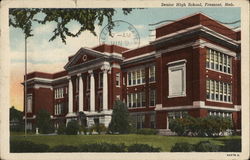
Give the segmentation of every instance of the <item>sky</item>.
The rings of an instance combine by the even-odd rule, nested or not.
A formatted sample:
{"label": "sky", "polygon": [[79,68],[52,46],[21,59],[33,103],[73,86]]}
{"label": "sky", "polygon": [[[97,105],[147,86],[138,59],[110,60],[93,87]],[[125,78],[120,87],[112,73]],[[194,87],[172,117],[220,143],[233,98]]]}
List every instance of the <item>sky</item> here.
{"label": "sky", "polygon": [[[80,36],[75,38],[67,37],[65,45],[59,38],[49,42],[49,40],[52,36],[52,32],[56,26],[55,23],[47,23],[43,25],[36,23],[33,24],[33,37],[28,38],[27,49],[28,47],[28,72],[38,71],[52,73],[62,71],[64,66],[67,62],[69,56],[74,54],[82,47],[88,47],[90,48],[99,45],[99,35],[103,28],[108,24],[105,20],[102,26],[95,25],[95,30],[97,37],[88,31],[83,32]],[[140,42],[139,46],[144,46],[154,39],[152,30],[154,30],[157,25],[148,25],[150,24],[154,24],[161,21],[168,20],[176,20],[195,13],[201,12],[218,21],[228,23],[240,20],[240,8],[228,8],[225,7],[221,8],[149,8],[133,10],[130,14],[126,15],[123,14],[121,9],[117,8],[113,20],[120,20],[125,21],[133,25],[133,26],[137,31],[140,38]],[[21,29],[10,27],[9,31],[10,39],[11,65],[11,105],[20,110],[23,110],[23,87],[20,83],[23,81],[24,69],[24,35]],[[70,31],[76,32],[80,25],[75,22],[71,22],[69,25]],[[235,27],[240,27],[240,23],[236,23],[227,26],[234,28]],[[138,45],[134,46],[126,46],[130,48],[138,47]],[[42,13],[37,18],[43,18]]]}

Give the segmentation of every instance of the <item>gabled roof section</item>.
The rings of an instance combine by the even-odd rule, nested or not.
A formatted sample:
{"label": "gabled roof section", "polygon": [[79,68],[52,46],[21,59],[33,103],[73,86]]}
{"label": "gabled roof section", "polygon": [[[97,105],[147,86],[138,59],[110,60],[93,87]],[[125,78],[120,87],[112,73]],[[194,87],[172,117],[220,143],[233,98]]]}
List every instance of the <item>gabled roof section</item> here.
{"label": "gabled roof section", "polygon": [[[103,57],[107,57],[108,56],[104,53],[102,53],[98,51],[92,49],[86,48],[80,48],[75,55],[69,57],[69,61],[68,62],[64,67],[65,70],[66,68],[66,70],[72,66],[76,65],[80,63],[84,63],[85,60],[82,60],[84,55],[85,56],[87,57],[86,60],[87,61],[93,60],[97,58]],[[87,58],[91,57],[90,58],[90,59]]]}

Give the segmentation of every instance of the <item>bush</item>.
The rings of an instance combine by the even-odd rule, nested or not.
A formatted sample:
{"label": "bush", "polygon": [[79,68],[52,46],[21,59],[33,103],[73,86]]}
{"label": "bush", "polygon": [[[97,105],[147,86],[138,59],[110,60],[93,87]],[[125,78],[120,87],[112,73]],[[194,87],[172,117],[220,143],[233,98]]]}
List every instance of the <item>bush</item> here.
{"label": "bush", "polygon": [[174,119],[170,121],[169,128],[174,132],[178,134],[176,135],[183,136],[187,136],[190,130],[189,125],[190,127],[190,123],[191,121],[187,118],[176,118],[178,119]]}
{"label": "bush", "polygon": [[176,143],[173,147],[172,145],[171,152],[192,152],[194,147],[193,146],[193,145],[186,142],[182,142],[180,143]]}
{"label": "bush", "polygon": [[96,143],[92,144],[84,144],[79,146],[80,153],[81,152],[125,152],[126,146],[123,144],[117,144],[101,143]]}
{"label": "bush", "polygon": [[199,142],[199,143],[194,146],[196,147],[194,147],[196,152],[218,152],[219,150],[219,146],[218,146],[214,144],[209,141],[203,141]]}
{"label": "bush", "polygon": [[66,134],[69,135],[77,135],[77,134],[79,130],[79,125],[77,121],[75,120],[71,120],[73,121],[68,122],[66,129]]}
{"label": "bush", "polygon": [[122,101],[118,100],[117,102],[116,100],[113,109],[112,117],[111,121],[109,125],[109,131],[112,133],[117,133],[124,134],[129,133],[129,115],[127,107]]}
{"label": "bush", "polygon": [[93,126],[92,129],[97,132],[99,133],[97,134],[106,133],[107,131],[107,129],[104,124],[97,124]]}
{"label": "bush", "polygon": [[25,152],[47,152],[49,150],[49,146],[44,144],[36,144],[30,141],[15,141],[11,140],[10,143],[10,152],[20,153]]}
{"label": "bush", "polygon": [[[44,109],[43,109],[39,110],[39,111],[37,115],[36,121],[36,125],[39,129],[39,133],[45,134],[54,132],[54,127],[50,117],[50,115],[48,111]],[[32,128],[35,129],[35,127]]]}
{"label": "bush", "polygon": [[224,142],[224,146],[222,148],[221,146],[221,151],[224,152],[241,152],[241,139],[230,139],[232,140],[227,140]]}
{"label": "bush", "polygon": [[147,144],[135,144],[128,146],[128,152],[160,152],[160,148],[156,148],[151,146]]}
{"label": "bush", "polygon": [[148,128],[145,128],[137,130],[137,134],[151,135],[155,135],[158,134],[158,131],[155,129]]}
{"label": "bush", "polygon": [[79,152],[79,148],[75,146],[67,145],[58,145],[54,147],[53,147],[48,151],[52,152]]}
{"label": "bush", "polygon": [[176,133],[180,136],[185,136],[189,135],[196,136],[210,136],[210,137],[214,136],[218,136],[226,132],[227,130],[232,128],[232,123],[231,119],[227,118],[210,116],[209,117],[203,118],[198,118],[188,117],[180,119],[181,118],[173,119],[171,120],[169,126],[171,130],[172,131]]}
{"label": "bush", "polygon": [[66,128],[65,124],[60,124],[57,131],[57,134],[62,135],[60,134],[65,134]]}

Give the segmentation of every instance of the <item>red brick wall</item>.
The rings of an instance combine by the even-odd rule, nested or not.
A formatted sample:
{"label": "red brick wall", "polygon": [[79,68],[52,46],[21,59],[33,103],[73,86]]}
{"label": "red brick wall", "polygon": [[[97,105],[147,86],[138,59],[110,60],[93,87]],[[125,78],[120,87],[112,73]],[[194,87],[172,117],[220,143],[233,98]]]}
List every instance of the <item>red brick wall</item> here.
{"label": "red brick wall", "polygon": [[[162,55],[163,60],[162,61],[162,70],[163,68],[162,75],[162,82],[163,80],[162,86],[156,86],[162,88],[162,94],[163,96],[162,101],[163,107],[181,106],[186,105],[192,105],[192,79],[194,74],[192,70],[193,70],[192,50],[191,46],[190,48],[187,48],[176,51],[170,52],[166,54]],[[181,60],[184,59],[187,61],[186,64],[186,96],[184,97],[168,98],[169,94],[169,88],[168,79],[169,81],[168,72],[168,68],[167,64],[170,62],[177,61],[177,60]],[[155,71],[158,72],[158,71],[159,70]]]}
{"label": "red brick wall", "polygon": [[166,129],[167,123],[167,112],[165,111],[157,111],[156,114],[156,128],[159,129]]}
{"label": "red brick wall", "polygon": [[32,111],[35,111],[32,113],[36,114],[38,113],[40,109],[46,109],[52,116],[53,114],[53,107],[54,109],[53,104],[53,91],[51,89],[47,88],[40,88],[38,89],[34,89],[34,94],[33,98],[34,100],[33,109],[34,107],[36,108]]}

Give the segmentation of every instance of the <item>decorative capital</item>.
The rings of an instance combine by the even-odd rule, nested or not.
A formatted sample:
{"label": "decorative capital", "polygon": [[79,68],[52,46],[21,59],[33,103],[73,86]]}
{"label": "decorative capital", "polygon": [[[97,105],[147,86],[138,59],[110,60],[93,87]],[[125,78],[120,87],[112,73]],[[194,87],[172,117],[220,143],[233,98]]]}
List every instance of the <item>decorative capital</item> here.
{"label": "decorative capital", "polygon": [[67,76],[67,79],[70,80],[71,80],[71,76]]}
{"label": "decorative capital", "polygon": [[81,75],[81,73],[78,73],[77,76],[80,77]]}
{"label": "decorative capital", "polygon": [[91,75],[93,75],[93,70],[88,70],[88,73]]}
{"label": "decorative capital", "polygon": [[110,71],[110,65],[108,64],[103,64],[103,66],[101,68],[102,71],[107,72],[109,69]]}

